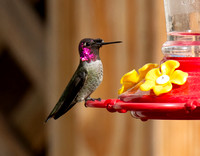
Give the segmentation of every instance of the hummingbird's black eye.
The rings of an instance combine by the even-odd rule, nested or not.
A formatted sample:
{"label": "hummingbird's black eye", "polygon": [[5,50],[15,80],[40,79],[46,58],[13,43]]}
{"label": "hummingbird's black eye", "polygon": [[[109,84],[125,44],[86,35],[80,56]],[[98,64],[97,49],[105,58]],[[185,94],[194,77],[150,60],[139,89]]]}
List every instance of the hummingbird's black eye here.
{"label": "hummingbird's black eye", "polygon": [[86,46],[90,46],[90,43],[86,42],[82,45]]}

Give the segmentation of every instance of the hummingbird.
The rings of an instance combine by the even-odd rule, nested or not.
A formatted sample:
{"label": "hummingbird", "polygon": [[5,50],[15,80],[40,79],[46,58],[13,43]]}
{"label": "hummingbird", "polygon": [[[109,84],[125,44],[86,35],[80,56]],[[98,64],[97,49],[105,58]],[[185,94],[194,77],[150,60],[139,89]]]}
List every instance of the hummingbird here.
{"label": "hummingbird", "polygon": [[99,49],[104,45],[119,43],[121,43],[121,41],[108,42],[104,42],[103,40],[99,38],[95,39],[89,38],[85,38],[80,41],[78,49],[79,49],[80,61],[79,65],[77,69],[69,82],[60,98],[55,106],[45,121],[46,122],[51,118],[57,119],[61,116],[65,114],[67,112],[77,103],[82,101],[95,100],[89,96],[96,90],[96,88],[99,86],[103,79],[103,67],[99,54]]}

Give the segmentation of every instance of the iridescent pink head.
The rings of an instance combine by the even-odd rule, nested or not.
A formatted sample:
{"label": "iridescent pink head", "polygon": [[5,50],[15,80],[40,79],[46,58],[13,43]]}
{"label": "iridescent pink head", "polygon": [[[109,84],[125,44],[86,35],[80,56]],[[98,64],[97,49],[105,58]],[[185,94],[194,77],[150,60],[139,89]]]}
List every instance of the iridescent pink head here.
{"label": "iridescent pink head", "polygon": [[81,41],[79,45],[79,52],[81,61],[88,61],[86,62],[94,61],[98,59],[100,59],[99,56],[99,48],[101,47],[102,39],[96,39],[86,38],[82,40]]}
{"label": "iridescent pink head", "polygon": [[99,54],[99,48],[103,45],[117,43],[121,43],[121,41],[111,42],[105,42],[101,39],[100,38],[96,39],[86,38],[82,40],[81,40],[79,44],[79,49],[80,59],[81,61],[85,61],[89,62],[98,60],[100,59]]}

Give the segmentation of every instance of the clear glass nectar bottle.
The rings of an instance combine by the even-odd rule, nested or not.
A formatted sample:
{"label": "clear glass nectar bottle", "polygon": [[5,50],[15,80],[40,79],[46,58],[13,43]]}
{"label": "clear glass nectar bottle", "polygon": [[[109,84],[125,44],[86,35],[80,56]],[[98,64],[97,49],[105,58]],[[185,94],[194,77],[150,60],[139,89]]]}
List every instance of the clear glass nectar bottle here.
{"label": "clear glass nectar bottle", "polygon": [[164,0],[165,14],[166,22],[167,36],[167,40],[163,45],[162,50],[165,56],[168,57],[199,57],[200,55],[200,0]]}

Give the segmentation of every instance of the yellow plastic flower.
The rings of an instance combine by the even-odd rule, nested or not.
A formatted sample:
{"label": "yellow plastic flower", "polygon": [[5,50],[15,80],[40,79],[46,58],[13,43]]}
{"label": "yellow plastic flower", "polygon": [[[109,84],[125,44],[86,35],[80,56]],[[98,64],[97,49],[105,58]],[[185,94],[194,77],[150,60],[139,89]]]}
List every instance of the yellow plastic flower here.
{"label": "yellow plastic flower", "polygon": [[162,64],[161,64],[160,68],[155,68],[151,70],[146,74],[145,78],[145,82],[141,85],[140,84],[140,89],[143,91],[149,91],[151,88],[157,96],[161,94],[169,92],[172,88],[172,84],[182,85],[186,82],[188,75],[189,74],[180,70],[174,70],[180,66],[180,64],[178,61],[170,60],[168,61],[167,61]]}
{"label": "yellow plastic flower", "polygon": [[152,64],[150,63],[145,65],[137,71],[140,73],[138,74],[136,70],[133,70],[127,73],[121,78],[120,82],[122,85],[122,87],[118,90],[118,94],[121,94],[129,89],[133,87],[137,84],[142,80],[144,79],[146,74],[147,74],[147,72],[154,68],[158,67],[158,64]]}

